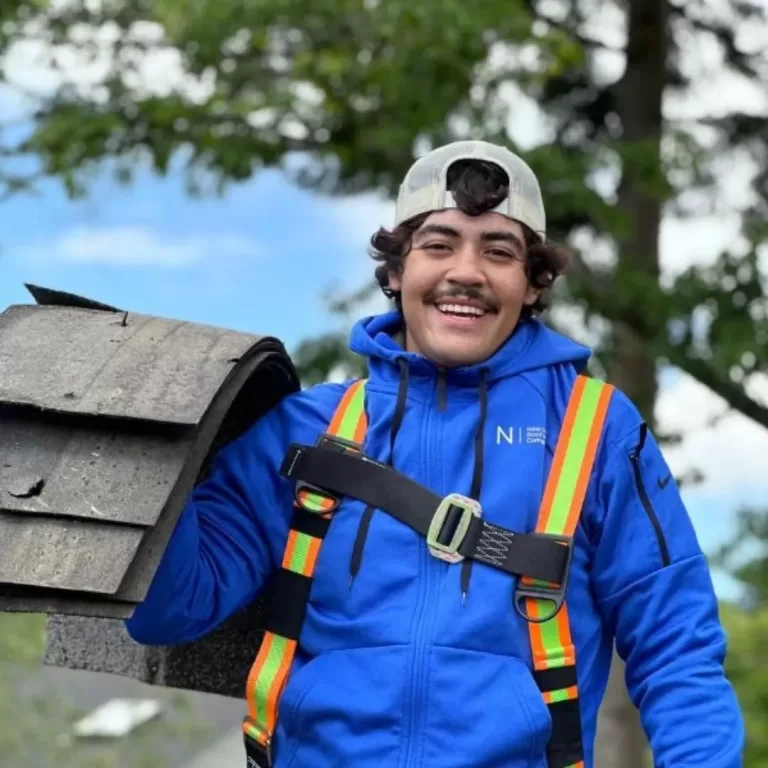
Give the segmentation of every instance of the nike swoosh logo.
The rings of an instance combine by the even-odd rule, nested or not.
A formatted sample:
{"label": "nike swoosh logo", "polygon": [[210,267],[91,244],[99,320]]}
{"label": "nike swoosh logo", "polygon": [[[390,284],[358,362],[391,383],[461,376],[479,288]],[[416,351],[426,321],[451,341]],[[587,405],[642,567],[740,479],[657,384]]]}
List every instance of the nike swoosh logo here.
{"label": "nike swoosh logo", "polygon": [[668,485],[672,478],[672,474],[668,474],[665,478],[657,478],[657,484],[659,489],[663,490]]}

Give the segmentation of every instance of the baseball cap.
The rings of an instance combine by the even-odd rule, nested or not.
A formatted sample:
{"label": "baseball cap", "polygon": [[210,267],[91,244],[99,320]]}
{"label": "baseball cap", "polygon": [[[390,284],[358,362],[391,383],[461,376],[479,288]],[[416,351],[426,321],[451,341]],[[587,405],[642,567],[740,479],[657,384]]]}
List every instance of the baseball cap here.
{"label": "baseball cap", "polygon": [[458,160],[480,160],[494,163],[505,171],[509,180],[509,195],[492,211],[501,213],[526,225],[544,241],[546,229],[546,217],[539,183],[531,168],[517,155],[501,146],[478,140],[466,140],[451,143],[435,149],[418,159],[407,172],[401,185],[396,203],[395,226],[412,217],[427,212],[457,207],[452,194],[446,187],[448,168]]}

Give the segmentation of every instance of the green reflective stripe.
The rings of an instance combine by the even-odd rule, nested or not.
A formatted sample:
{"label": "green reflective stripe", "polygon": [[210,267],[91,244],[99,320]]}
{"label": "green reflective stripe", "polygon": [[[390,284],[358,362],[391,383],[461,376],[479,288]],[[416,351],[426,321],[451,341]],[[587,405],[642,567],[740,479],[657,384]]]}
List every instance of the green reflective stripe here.
{"label": "green reflective stripe", "polygon": [[[293,661],[297,642],[266,631],[261,646],[248,678],[246,693],[248,705],[248,715],[244,722],[243,731],[261,744],[270,743],[277,719],[277,707]],[[365,379],[352,384],[339,401],[331,421],[327,427],[327,433],[349,441],[363,441],[367,425],[365,417]],[[311,580],[322,540],[291,528],[281,566],[287,571],[299,574]],[[304,492],[300,485],[296,505],[318,513],[327,519],[334,508],[334,499],[321,492]]]}
{"label": "green reflective stripe", "polygon": [[306,566],[312,541],[312,537],[307,534],[295,531],[294,547],[290,561],[287,565],[287,569],[297,573],[305,575]]}
{"label": "green reflective stripe", "polygon": [[350,440],[354,439],[358,424],[364,408],[365,388],[365,380],[362,385],[358,387],[347,406],[346,411],[339,426],[338,436]]}
{"label": "green reflective stripe", "polygon": [[[565,666],[565,651],[562,647],[557,616],[538,624],[542,645],[545,651],[547,658],[547,668]],[[542,601],[540,608],[543,612],[551,611],[551,607],[546,604],[546,601]]]}
{"label": "green reflective stripe", "polygon": [[570,689],[560,689],[556,690],[547,692],[547,696],[549,700],[549,703],[558,703],[564,701],[571,700],[573,697],[569,692]]}
{"label": "green reflective stripe", "polygon": [[598,380],[587,379],[574,422],[546,529],[546,533],[561,535],[565,532],[569,513],[586,453],[589,439],[601,392],[604,384]]}
{"label": "green reflective stripe", "polygon": [[[346,440],[354,440],[359,422],[364,412],[366,379],[361,384],[356,390],[347,404],[338,429],[334,434]],[[324,504],[325,498],[319,494],[307,494],[302,497],[302,506],[316,512],[322,512],[325,508]]]}
{"label": "green reflective stripe", "polygon": [[[563,650],[560,646],[560,637],[556,617],[538,624],[541,631],[541,642],[547,655],[547,669],[551,666],[556,667],[562,667],[563,663],[557,664],[553,663],[552,653],[554,653],[561,660],[563,656]],[[539,609],[543,612],[551,610],[546,603],[546,601],[537,601],[537,605],[540,602]]]}
{"label": "green reflective stripe", "polygon": [[[266,702],[270,690],[279,670],[283,656],[287,651],[287,640],[281,636],[273,634],[269,652],[258,676],[254,690],[254,697],[256,702]],[[257,716],[258,724],[266,730],[267,726],[265,719],[266,713],[263,707],[257,707]]]}
{"label": "green reflective stripe", "polygon": [[316,512],[321,512],[325,510],[324,504],[325,498],[317,494],[310,494],[301,496],[302,502],[302,506]]}

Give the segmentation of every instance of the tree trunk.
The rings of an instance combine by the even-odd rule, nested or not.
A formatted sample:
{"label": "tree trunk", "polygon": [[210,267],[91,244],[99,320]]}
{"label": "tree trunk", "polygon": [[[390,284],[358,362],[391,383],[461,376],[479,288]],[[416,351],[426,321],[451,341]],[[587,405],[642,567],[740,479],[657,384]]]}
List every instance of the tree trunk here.
{"label": "tree trunk", "polygon": [[599,713],[594,760],[594,768],[646,768],[648,764],[647,755],[648,745],[640,720],[638,712],[629,699],[624,680],[625,665],[615,652],[614,653],[608,685]]}
{"label": "tree trunk", "polygon": [[[627,61],[624,77],[617,85],[617,103],[625,142],[643,142],[649,151],[655,151],[659,162],[662,127],[662,98],[666,80],[667,30],[667,0],[644,0],[627,3],[628,25]],[[629,699],[624,680],[624,663],[614,654],[608,689],[600,712],[594,764],[599,768],[645,768],[647,764],[647,741],[642,730],[638,713]],[[641,180],[624,174],[619,192],[618,207],[630,218],[631,230],[618,245],[621,268],[643,273],[657,279],[659,274],[659,240],[662,200],[647,191]],[[613,330],[613,348],[608,371],[609,379],[633,400],[651,425],[657,388],[655,359],[636,333],[625,325],[616,323]]]}

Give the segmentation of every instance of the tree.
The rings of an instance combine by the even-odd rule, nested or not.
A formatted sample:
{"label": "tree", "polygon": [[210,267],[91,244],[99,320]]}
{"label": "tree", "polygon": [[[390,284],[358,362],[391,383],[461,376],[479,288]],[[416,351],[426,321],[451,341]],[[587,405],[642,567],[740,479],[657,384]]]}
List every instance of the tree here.
{"label": "tree", "polygon": [[[217,190],[298,154],[302,161],[286,171],[299,183],[327,194],[345,194],[373,188],[392,194],[416,151],[456,138],[474,135],[515,145],[509,134],[509,93],[534,99],[545,118],[542,139],[524,153],[542,181],[552,235],[575,246],[579,259],[558,296],[558,307],[578,311],[597,344],[596,364],[632,397],[652,424],[657,364],[673,364],[711,388],[733,408],[768,427],[768,407],[755,390],[768,368],[768,322],[759,256],[768,232],[768,131],[763,114],[732,107],[715,114],[670,109],[709,77],[689,54],[698,43],[709,47],[732,77],[758,81],[768,67],[763,45],[749,41],[749,30],[768,28],[765,5],[757,0],[737,0],[722,8],[713,0],[596,3],[589,0],[496,0],[474,6],[454,0],[333,0],[320,4],[299,0],[201,0],[193,5],[175,0],[15,1],[1,9],[0,51],[29,37],[44,38],[63,67],[62,43],[90,52],[102,65],[103,77],[85,87],[69,74],[56,91],[35,99],[35,121],[26,135],[0,149],[5,158],[35,160],[38,168],[2,172],[0,179],[10,193],[32,182],[36,173],[59,175],[73,194],[86,190],[89,171],[107,158],[124,180],[141,159],[163,173],[173,158],[184,158],[191,191]],[[742,233],[712,265],[697,264],[661,282],[658,245],[661,216],[690,217],[705,210],[738,216]],[[337,364],[343,345],[338,335],[304,346],[298,353],[306,377],[321,376]],[[752,195],[736,203],[717,193],[724,163],[731,167],[747,166]],[[154,55],[176,70],[175,82],[149,83],[138,75]],[[623,65],[623,73],[608,77],[601,63],[611,57]],[[624,767],[635,747],[620,750]]]}
{"label": "tree", "polygon": [[768,675],[762,662],[762,652],[768,640],[768,510],[749,508],[741,511],[737,530],[730,542],[726,543],[714,557],[714,562],[729,571],[746,589],[746,595],[742,605],[724,605],[721,610],[723,622],[728,632],[729,650],[725,670],[737,691],[745,719],[747,738],[744,763],[752,768],[768,767],[768,739],[762,726],[768,716]]}

